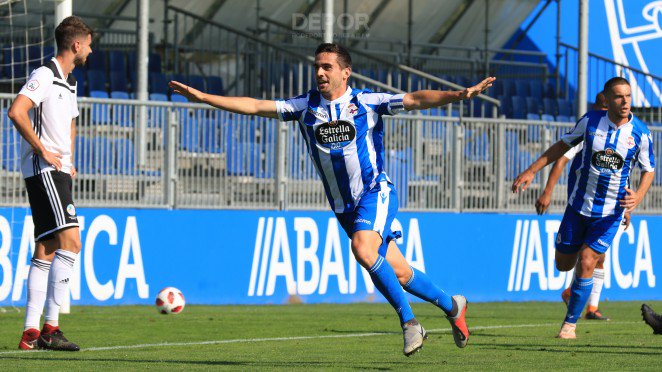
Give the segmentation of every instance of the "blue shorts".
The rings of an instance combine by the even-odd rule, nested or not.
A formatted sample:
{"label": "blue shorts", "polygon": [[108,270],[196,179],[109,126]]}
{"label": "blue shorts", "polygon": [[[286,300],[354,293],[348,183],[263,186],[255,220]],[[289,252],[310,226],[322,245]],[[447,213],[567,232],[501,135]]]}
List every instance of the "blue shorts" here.
{"label": "blue shorts", "polygon": [[402,236],[401,231],[391,231],[391,225],[398,209],[398,200],[396,191],[393,185],[385,181],[383,181],[367,192],[360,200],[358,205],[353,212],[341,213],[336,213],[337,218],[350,239],[355,231],[370,230],[378,232],[382,238],[382,243],[379,248],[379,254],[385,256],[387,251],[389,242]]}
{"label": "blue shorts", "polygon": [[581,214],[569,205],[568,205],[565,211],[558,233],[556,240],[556,249],[562,253],[569,254],[576,253],[580,250],[582,245],[585,244],[595,251],[601,254],[606,252],[611,245],[618,230],[622,217],[622,215],[617,214],[604,217],[588,217]]}

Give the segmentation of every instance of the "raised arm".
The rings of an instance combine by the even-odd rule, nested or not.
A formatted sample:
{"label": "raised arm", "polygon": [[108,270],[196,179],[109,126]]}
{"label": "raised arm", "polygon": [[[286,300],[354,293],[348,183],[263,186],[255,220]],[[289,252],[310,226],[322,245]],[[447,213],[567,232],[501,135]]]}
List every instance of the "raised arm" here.
{"label": "raised arm", "polygon": [[271,100],[260,100],[248,97],[229,97],[209,94],[188,86],[176,81],[172,81],[168,84],[175,92],[184,96],[190,101],[204,103],[223,110],[240,114],[255,115],[272,118],[278,118],[276,107],[276,102]]}
{"label": "raised arm", "polygon": [[403,103],[405,110],[421,110],[445,105],[467,99],[470,99],[476,96],[488,88],[491,87],[496,78],[492,77],[489,77],[478,84],[460,91],[421,90],[405,94],[403,99]]}
{"label": "raised arm", "polygon": [[565,167],[569,160],[566,156],[562,156],[555,162],[553,166],[548,179],[544,190],[541,196],[537,200],[535,204],[536,210],[539,215],[544,213],[551,203],[551,199],[555,186],[559,179]]}
{"label": "raised arm", "polygon": [[528,168],[519,175],[514,181],[511,188],[513,193],[517,193],[521,185],[523,190],[526,190],[534,178],[536,173],[549,164],[556,161],[566,152],[570,149],[570,146],[563,141],[561,139],[549,148]]}

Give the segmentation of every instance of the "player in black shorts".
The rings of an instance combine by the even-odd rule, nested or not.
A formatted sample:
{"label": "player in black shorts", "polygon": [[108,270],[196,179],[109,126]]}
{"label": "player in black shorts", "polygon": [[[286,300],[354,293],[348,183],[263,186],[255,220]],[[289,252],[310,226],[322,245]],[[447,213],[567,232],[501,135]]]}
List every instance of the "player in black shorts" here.
{"label": "player in black shorts", "polygon": [[[79,18],[72,16],[63,20],[54,31],[58,49],[57,55],[44,65],[34,70],[10,107],[8,115],[21,135],[21,170],[25,180],[34,224],[35,250],[28,275],[26,315],[24,329],[19,348],[25,350],[40,348],[55,350],[78,351],[79,347],[65,338],[59,328],[58,318],[60,306],[68,294],[68,286],[81,245],[76,210],[72,198],[72,178],[77,174],[73,164],[75,129],[75,120],[79,115],[76,97],[77,84],[72,72],[75,67],[83,66],[90,52],[93,30]],[[45,305],[45,319],[43,327],[39,332],[40,318]]]}

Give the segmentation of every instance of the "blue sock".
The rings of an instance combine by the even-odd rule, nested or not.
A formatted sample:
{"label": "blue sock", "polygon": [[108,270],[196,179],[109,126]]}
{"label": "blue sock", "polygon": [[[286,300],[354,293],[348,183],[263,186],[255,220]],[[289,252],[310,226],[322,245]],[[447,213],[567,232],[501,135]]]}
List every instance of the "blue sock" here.
{"label": "blue sock", "polygon": [[575,277],[571,287],[571,296],[569,300],[567,312],[565,319],[565,322],[574,324],[579,319],[591,293],[593,285],[593,278],[581,278]]}
{"label": "blue sock", "polygon": [[384,258],[380,255],[374,265],[368,270],[375,286],[396,311],[400,319],[400,323],[403,324],[414,318],[412,310],[393,269]]}
{"label": "blue sock", "polygon": [[440,308],[448,315],[451,313],[453,305],[452,297],[447,294],[433,283],[426,274],[412,267],[412,276],[408,282],[402,287],[408,292],[422,299],[432,303]]}

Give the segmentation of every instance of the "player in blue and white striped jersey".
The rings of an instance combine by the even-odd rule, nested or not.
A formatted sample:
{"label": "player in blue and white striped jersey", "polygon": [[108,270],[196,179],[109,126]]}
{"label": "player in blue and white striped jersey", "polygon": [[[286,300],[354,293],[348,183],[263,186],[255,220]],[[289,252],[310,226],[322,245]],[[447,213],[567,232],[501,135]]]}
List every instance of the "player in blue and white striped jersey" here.
{"label": "player in blue and white striped jersey", "polygon": [[[575,330],[577,321],[589,297],[593,284],[593,272],[599,257],[611,246],[624,212],[631,212],[641,203],[653,180],[655,162],[651,134],[647,127],[631,113],[631,87],[625,78],[615,77],[606,82],[603,91],[606,97],[607,111],[592,111],[583,116],[572,130],[566,134],[527,169],[516,178],[512,186],[513,192],[526,189],[538,171],[560,158],[569,148],[583,143],[583,147],[574,158],[570,172],[575,178],[570,191],[568,203],[556,240],[556,266],[561,271],[568,271],[575,267],[575,278],[573,282],[566,316],[558,338],[576,338]],[[629,175],[635,163],[643,170],[637,192],[629,189]]]}
{"label": "player in blue and white striped jersey", "polygon": [[418,110],[441,106],[464,99],[471,99],[492,85],[494,78],[487,78],[477,85],[460,91],[423,90],[405,94],[374,93],[368,90],[360,90],[347,87],[352,70],[351,56],[341,45],[325,43],[316,48],[314,65],[317,87],[300,96],[284,100],[273,101],[239,97],[211,96],[177,82],[169,83],[175,92],[186,96],[189,100],[207,103],[221,109],[243,114],[253,114],[288,121],[296,121],[307,145],[309,154],[322,180],[327,198],[341,225],[351,239],[352,250],[357,260],[369,273],[375,285],[397,312],[404,335],[404,354],[408,356],[419,350],[427,334],[415,318],[402,288],[415,295],[440,307],[446,314],[451,324],[456,345],[460,347],[466,346],[469,334],[465,321],[466,299],[459,295],[451,297],[435,285],[425,273],[409,266],[394,242],[402,233],[391,229],[391,224],[397,212],[398,201],[394,186],[384,170],[383,115],[394,115],[405,110]]}

